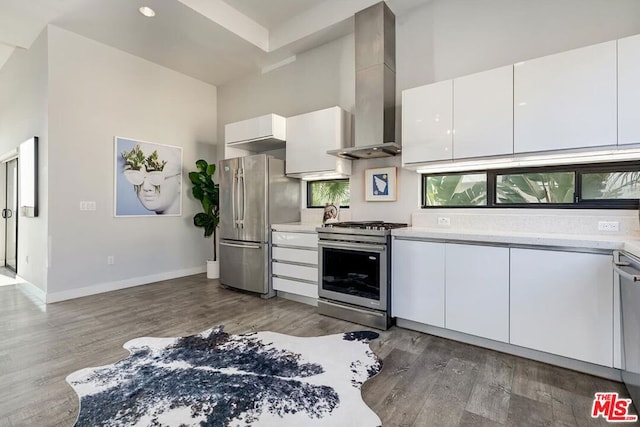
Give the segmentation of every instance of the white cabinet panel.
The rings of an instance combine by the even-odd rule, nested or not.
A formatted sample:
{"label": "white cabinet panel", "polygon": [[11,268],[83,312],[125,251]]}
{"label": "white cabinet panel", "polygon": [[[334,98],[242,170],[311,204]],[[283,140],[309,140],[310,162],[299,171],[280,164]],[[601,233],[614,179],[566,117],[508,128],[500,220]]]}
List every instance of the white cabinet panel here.
{"label": "white cabinet panel", "polygon": [[226,124],[225,127],[225,143],[230,144],[239,142],[271,137],[277,138],[282,140],[286,139],[286,118],[273,114],[268,114],[263,116]]}
{"label": "white cabinet panel", "polygon": [[318,238],[316,233],[300,233],[282,232],[278,232],[274,231],[272,234],[272,241],[273,245],[284,245],[306,247],[313,248],[317,248]]}
{"label": "white cabinet panel", "polygon": [[612,256],[605,255],[524,249],[511,249],[510,342],[517,345],[610,367],[613,362],[613,286]]}
{"label": "white cabinet panel", "polygon": [[394,239],[392,250],[393,255],[392,266],[392,316],[425,324],[444,327],[445,289],[445,245],[441,243],[422,242]]}
{"label": "white cabinet panel", "polygon": [[452,80],[448,80],[402,91],[402,164],[452,159],[453,99],[453,84]]}
{"label": "white cabinet panel", "polygon": [[287,118],[286,169],[286,175],[301,176],[305,174],[324,172],[331,172],[347,175],[351,173],[351,161],[327,154],[327,151],[350,146],[350,114],[339,107],[330,108],[299,115]]}
{"label": "white cabinet panel", "polygon": [[274,277],[273,280],[273,290],[288,292],[293,294],[300,295],[312,298],[318,298],[318,286],[312,284],[285,279],[284,278]]}
{"label": "white cabinet panel", "polygon": [[505,247],[499,247],[451,244],[446,244],[446,328],[482,337],[504,342],[509,342],[509,249]]}
{"label": "white cabinet panel", "polygon": [[298,249],[290,248],[276,247],[272,247],[272,260],[288,261],[304,263],[318,265],[318,252],[315,250]]}
{"label": "white cabinet panel", "polygon": [[291,278],[297,278],[317,282],[318,278],[318,267],[310,267],[290,264],[279,262],[272,262],[272,272],[274,275],[290,277]]}
{"label": "white cabinet panel", "polygon": [[453,154],[454,159],[463,158],[489,156],[509,154],[513,152],[513,65],[507,66],[455,79],[453,83],[453,123],[454,127]]}
{"label": "white cabinet panel", "polygon": [[618,40],[618,145],[640,143],[640,35],[630,37]]}
{"label": "white cabinet panel", "polygon": [[617,144],[616,42],[612,41],[518,63],[514,67],[514,152],[529,152],[610,145]]}

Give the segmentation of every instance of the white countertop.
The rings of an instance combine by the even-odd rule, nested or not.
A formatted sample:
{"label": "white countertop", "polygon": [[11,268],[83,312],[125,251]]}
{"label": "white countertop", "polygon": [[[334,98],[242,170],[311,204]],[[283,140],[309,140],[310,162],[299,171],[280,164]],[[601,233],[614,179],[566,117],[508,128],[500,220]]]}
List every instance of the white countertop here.
{"label": "white countertop", "polygon": [[[599,234],[573,234],[541,233],[489,230],[485,231],[423,227],[409,227],[405,228],[392,230],[392,236],[413,238],[451,241],[524,245],[582,249],[607,250],[624,250],[640,258],[640,237],[616,234],[607,235]],[[297,223],[271,224],[272,231],[287,232],[296,232],[315,233],[320,224],[295,222]]]}
{"label": "white countertop", "polygon": [[516,232],[512,231],[504,232],[493,230],[486,231],[472,230],[454,230],[439,228],[414,227],[392,230],[392,235],[398,237],[404,237],[458,241],[527,245],[604,250],[625,250],[633,254],[640,255],[640,239],[623,235],[605,235],[551,234]]}
{"label": "white countertop", "polygon": [[315,233],[317,227],[321,227],[321,224],[309,223],[303,223],[297,222],[295,223],[275,224],[271,224],[271,228],[273,231],[288,232],[304,232]]}

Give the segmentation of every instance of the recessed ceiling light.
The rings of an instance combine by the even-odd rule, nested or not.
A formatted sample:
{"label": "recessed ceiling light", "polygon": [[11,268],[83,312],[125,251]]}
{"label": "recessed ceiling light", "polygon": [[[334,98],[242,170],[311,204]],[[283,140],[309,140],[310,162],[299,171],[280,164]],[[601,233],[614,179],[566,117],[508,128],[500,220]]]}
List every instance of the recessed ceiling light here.
{"label": "recessed ceiling light", "polygon": [[139,8],[140,13],[147,17],[153,17],[155,16],[155,12],[152,8],[145,6]]}

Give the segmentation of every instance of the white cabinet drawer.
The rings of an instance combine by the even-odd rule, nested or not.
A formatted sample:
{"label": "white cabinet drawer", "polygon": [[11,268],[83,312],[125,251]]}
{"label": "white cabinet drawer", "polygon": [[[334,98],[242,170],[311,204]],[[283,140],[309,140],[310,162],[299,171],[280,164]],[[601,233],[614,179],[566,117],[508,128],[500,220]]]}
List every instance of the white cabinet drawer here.
{"label": "white cabinet drawer", "polygon": [[296,246],[313,248],[317,248],[318,239],[317,234],[313,233],[301,233],[279,232],[272,232],[272,245],[281,245]]}
{"label": "white cabinet drawer", "polygon": [[272,271],[273,275],[286,276],[292,278],[297,278],[317,282],[318,278],[318,267],[309,267],[278,262],[273,262],[272,267]]}
{"label": "white cabinet drawer", "polygon": [[316,265],[318,264],[318,254],[317,250],[298,249],[281,247],[272,247],[272,260],[288,261],[304,263]]}
{"label": "white cabinet drawer", "polygon": [[313,284],[303,282],[299,282],[282,278],[277,277],[273,277],[273,290],[288,292],[293,294],[305,296],[313,298],[318,298],[318,286]]}

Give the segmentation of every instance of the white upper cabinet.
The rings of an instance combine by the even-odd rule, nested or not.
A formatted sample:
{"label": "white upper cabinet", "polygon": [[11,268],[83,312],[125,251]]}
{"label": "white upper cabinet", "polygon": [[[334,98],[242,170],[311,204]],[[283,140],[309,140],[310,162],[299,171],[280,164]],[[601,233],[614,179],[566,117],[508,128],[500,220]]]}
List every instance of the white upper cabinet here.
{"label": "white upper cabinet", "polygon": [[453,95],[453,84],[452,79],[436,83],[405,90],[402,93],[402,160],[403,164],[442,160],[451,160],[453,155]]}
{"label": "white upper cabinet", "polygon": [[611,145],[617,144],[616,40],[522,62],[514,65],[514,152],[519,153]]}
{"label": "white upper cabinet", "polygon": [[454,127],[453,144],[453,157],[457,159],[464,158],[512,154],[513,150],[513,65],[495,69],[455,79],[453,83],[453,123]]}
{"label": "white upper cabinet", "polygon": [[637,35],[618,40],[618,145],[640,143],[640,35]]}
{"label": "white upper cabinet", "polygon": [[230,147],[257,152],[284,148],[286,137],[286,118],[275,114],[267,114],[267,115],[227,124],[225,126],[225,144]]}
{"label": "white upper cabinet", "polygon": [[287,118],[286,169],[286,175],[300,177],[311,174],[332,173],[347,175],[351,174],[351,161],[326,154],[327,151],[346,147],[350,145],[351,130],[350,125],[350,114],[337,106]]}

